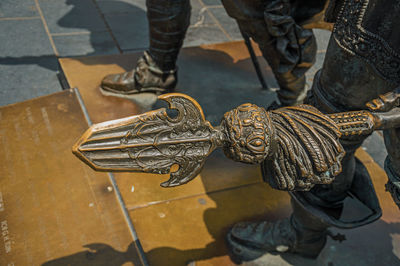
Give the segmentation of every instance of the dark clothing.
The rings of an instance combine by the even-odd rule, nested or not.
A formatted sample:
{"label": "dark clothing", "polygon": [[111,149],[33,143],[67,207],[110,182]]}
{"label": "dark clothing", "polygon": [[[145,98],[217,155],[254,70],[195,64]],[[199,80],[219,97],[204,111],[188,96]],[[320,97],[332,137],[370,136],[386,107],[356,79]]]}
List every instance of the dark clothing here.
{"label": "dark clothing", "polygon": [[[259,46],[265,58],[270,65],[280,87],[278,94],[279,98],[284,105],[294,104],[303,93],[305,88],[305,73],[314,63],[317,48],[315,38],[311,30],[302,28],[299,24],[308,20],[317,13],[322,11],[325,5],[318,1],[307,1],[308,5],[302,5],[300,1],[270,1],[254,0],[250,1],[242,0],[223,0],[222,2],[229,15],[236,20],[242,32],[253,39]],[[190,0],[147,0],[148,16],[150,32],[150,45],[149,52],[161,69],[165,71],[175,69],[175,63],[190,21]]]}
{"label": "dark clothing", "polygon": [[[323,112],[328,113],[366,109],[366,103],[382,94],[392,91],[400,86],[400,24],[396,22],[395,16],[399,14],[400,6],[397,1],[362,0],[358,1],[348,0],[343,3],[337,18],[325,58],[323,68],[315,77],[311,96],[308,101]],[[352,189],[360,192],[363,188],[354,186],[356,163],[354,155],[355,149],[362,145],[364,138],[343,139],[342,144],[346,151],[346,155],[342,162],[343,170],[331,185],[317,185],[309,192],[303,193],[304,198],[308,198],[311,205],[317,205],[329,209],[340,209],[344,199],[348,196],[348,192]],[[389,175],[388,166],[393,177],[400,181],[400,129],[393,129],[384,131],[386,147],[388,151],[387,165],[386,170]],[[377,201],[375,196],[372,200]],[[376,206],[376,203],[370,204]]]}
{"label": "dark clothing", "polygon": [[[331,0],[327,12],[327,19],[336,23],[325,58],[324,66],[315,78],[311,97],[308,101],[325,113],[365,109],[365,103],[400,86],[400,24],[395,21],[400,9],[400,5],[394,0],[381,1],[377,0]],[[280,87],[278,97],[285,106],[295,103],[304,90],[305,82],[305,72],[313,65],[316,53],[316,43],[312,31],[305,24],[312,25],[313,18],[324,12],[327,5],[325,1],[283,0],[221,0],[227,13],[236,20],[241,31],[256,42],[272,69]],[[175,68],[175,63],[190,21],[190,0],[147,0],[148,14],[150,29],[150,54],[162,70],[170,70]],[[343,140],[342,144],[347,153],[343,161],[343,171],[331,185],[317,185],[309,192],[299,192],[303,200],[308,201],[310,205],[318,205],[323,209],[330,209],[336,218],[340,214],[343,201],[353,187],[357,162],[354,156],[355,149],[360,147],[364,138]],[[387,170],[393,178],[400,180],[400,129],[385,131],[385,141],[388,151]],[[369,205],[377,212],[381,211],[375,202],[376,197],[370,197],[373,202]],[[363,182],[370,184],[363,176]]]}
{"label": "dark clothing", "polygon": [[150,44],[149,51],[150,55],[160,68],[164,71],[174,70],[178,54],[182,46],[185,35],[190,23],[190,14],[191,8],[189,0],[146,0],[147,14],[149,25]]}

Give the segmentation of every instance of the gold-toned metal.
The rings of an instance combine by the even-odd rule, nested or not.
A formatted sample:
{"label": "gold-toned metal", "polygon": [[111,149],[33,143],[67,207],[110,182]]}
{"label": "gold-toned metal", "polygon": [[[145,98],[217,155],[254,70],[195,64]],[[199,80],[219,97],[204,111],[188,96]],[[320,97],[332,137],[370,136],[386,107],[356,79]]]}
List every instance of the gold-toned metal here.
{"label": "gold-toned metal", "polygon": [[221,125],[227,137],[229,144],[224,146],[225,155],[233,160],[248,163],[261,163],[270,154],[274,153],[276,149],[275,134],[275,129],[272,125],[270,114],[263,109],[253,104],[246,103],[225,114]]}
{"label": "gold-toned metal", "polygon": [[330,184],[334,179],[334,177],[342,171],[341,162],[345,152],[339,141],[341,133],[335,122],[312,106],[306,105],[300,105],[298,106],[281,108],[270,112],[272,123],[275,130],[275,141],[276,150],[262,163],[262,169],[267,182],[273,187],[282,190],[309,190],[316,184]]}
{"label": "gold-toned metal", "polygon": [[160,185],[167,187],[177,186],[188,182],[194,178],[201,170],[205,160],[216,147],[221,145],[221,132],[213,128],[210,123],[206,121],[200,105],[192,98],[182,94],[172,93],[160,96],[159,98],[169,103],[169,108],[178,110],[178,114],[174,119],[168,116],[165,108],[126,118],[96,124],[91,127],[73,147],[73,152],[81,159],[96,170],[105,171],[134,171],[162,174],[169,173],[172,165],[178,165],[179,169],[172,173],[169,180]]}
{"label": "gold-toned metal", "polygon": [[381,130],[400,127],[400,108],[397,107],[387,112],[372,112],[364,110],[360,111],[352,111],[340,113],[330,114],[328,115],[336,124],[339,128],[342,134],[342,138],[350,138],[353,136],[359,136],[372,134],[371,133],[376,130]]}
{"label": "gold-toned metal", "polygon": [[[264,163],[264,170],[268,172],[269,182],[273,187],[283,190],[308,190],[316,184],[329,184],[341,171],[341,160],[344,155],[344,150],[339,141],[339,137],[348,137],[371,134],[373,130],[399,125],[400,113],[396,108],[389,113],[373,113],[366,111],[357,111],[325,115],[312,106],[303,105],[268,111],[253,104],[244,104],[225,114],[220,127],[214,127],[205,119],[201,106],[192,98],[179,92],[158,96],[162,100],[168,102],[170,108],[178,111],[177,117],[169,117],[165,108],[134,116],[93,125],[73,147],[73,152],[95,170],[106,171],[115,171],[142,172],[162,174],[171,173],[169,180],[160,185],[164,187],[171,187],[185,184],[194,178],[201,170],[207,157],[218,147],[223,147],[226,155],[236,161],[248,163]],[[171,167],[175,165],[179,166],[177,170],[172,172]]]}
{"label": "gold-toned metal", "polygon": [[368,135],[372,133],[375,129],[377,123],[376,118],[371,112],[362,110],[363,111],[355,111],[345,112],[341,113],[329,114],[329,117],[336,123],[344,137],[355,135],[359,136],[364,135]]}

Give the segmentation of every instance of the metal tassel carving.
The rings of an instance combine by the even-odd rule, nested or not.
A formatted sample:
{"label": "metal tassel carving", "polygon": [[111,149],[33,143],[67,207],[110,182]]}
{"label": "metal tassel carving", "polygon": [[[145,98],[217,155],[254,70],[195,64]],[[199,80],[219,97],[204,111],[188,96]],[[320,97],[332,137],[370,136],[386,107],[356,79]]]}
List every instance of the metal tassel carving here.
{"label": "metal tassel carving", "polygon": [[266,175],[271,186],[283,190],[307,190],[316,184],[328,184],[332,182],[334,177],[341,172],[341,161],[346,152],[338,141],[341,135],[341,133],[335,122],[328,117],[324,115],[315,108],[307,105],[299,105],[301,106],[282,108],[271,112],[271,120],[274,125],[276,133],[277,150],[274,155],[270,160],[266,161],[263,167],[268,174]]}

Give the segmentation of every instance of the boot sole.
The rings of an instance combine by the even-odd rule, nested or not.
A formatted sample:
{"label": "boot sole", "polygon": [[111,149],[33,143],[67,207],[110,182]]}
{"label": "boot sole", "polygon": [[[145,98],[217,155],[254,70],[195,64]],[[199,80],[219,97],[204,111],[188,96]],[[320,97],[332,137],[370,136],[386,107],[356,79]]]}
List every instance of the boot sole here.
{"label": "boot sole", "polygon": [[228,248],[230,257],[234,263],[239,264],[257,259],[268,253],[274,253],[268,251],[257,249],[249,248],[240,244],[233,239],[230,232],[229,232],[226,237],[226,241]]}
{"label": "boot sole", "polygon": [[246,246],[235,240],[232,236],[230,232],[226,235],[226,242],[229,250],[229,254],[233,262],[237,264],[241,264],[244,262],[252,261],[257,259],[268,253],[274,255],[280,255],[289,253],[298,255],[305,258],[314,259],[318,257],[326,242],[326,238],[320,245],[319,243],[317,250],[315,250],[315,245],[304,245],[302,249],[294,249],[282,252],[275,250],[269,250]]}

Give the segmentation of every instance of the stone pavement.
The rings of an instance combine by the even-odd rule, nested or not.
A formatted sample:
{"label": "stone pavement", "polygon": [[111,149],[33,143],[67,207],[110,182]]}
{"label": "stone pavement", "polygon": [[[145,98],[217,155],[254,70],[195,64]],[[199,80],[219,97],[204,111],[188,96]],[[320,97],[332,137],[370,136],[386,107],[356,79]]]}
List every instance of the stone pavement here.
{"label": "stone pavement", "polygon": [[[59,57],[68,57],[121,54],[137,52],[145,49],[148,45],[148,32],[145,8],[145,0],[0,0],[0,106],[6,105],[61,91],[62,87],[57,76],[59,70],[58,61]],[[191,0],[192,8],[191,24],[186,37],[184,46],[195,46],[203,44],[217,43],[242,39],[235,22],[227,16],[219,0]],[[366,142],[363,147],[373,158],[382,167],[386,155],[381,134],[375,132]],[[313,74],[321,67],[330,33],[322,30],[315,30],[319,47],[316,66],[308,73],[308,83],[312,81]],[[271,86],[274,80],[267,80]]]}

